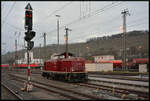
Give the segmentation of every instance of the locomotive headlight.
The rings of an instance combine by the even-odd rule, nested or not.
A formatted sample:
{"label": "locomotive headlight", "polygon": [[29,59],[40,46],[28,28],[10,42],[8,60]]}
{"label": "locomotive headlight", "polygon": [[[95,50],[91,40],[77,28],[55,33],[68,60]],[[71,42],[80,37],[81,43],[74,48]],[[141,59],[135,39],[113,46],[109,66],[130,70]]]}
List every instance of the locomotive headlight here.
{"label": "locomotive headlight", "polygon": [[74,67],[72,67],[72,71],[74,71]]}

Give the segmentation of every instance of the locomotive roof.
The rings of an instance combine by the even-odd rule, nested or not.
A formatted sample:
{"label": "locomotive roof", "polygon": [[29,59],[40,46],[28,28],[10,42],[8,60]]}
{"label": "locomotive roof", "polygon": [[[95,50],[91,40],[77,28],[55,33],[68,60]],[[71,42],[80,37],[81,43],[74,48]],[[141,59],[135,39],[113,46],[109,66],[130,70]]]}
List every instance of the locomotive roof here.
{"label": "locomotive roof", "polygon": [[[63,56],[64,55],[65,57],[66,53],[67,52],[62,52],[64,53],[61,53],[57,55],[54,56]],[[69,53],[68,51],[68,55],[71,56],[76,56],[72,53]]]}
{"label": "locomotive roof", "polygon": [[83,59],[84,60],[83,58],[79,57],[74,57],[70,58],[67,58],[61,59],[65,61],[69,61],[72,60],[70,61],[75,60],[79,60]]}
{"label": "locomotive roof", "polygon": [[56,59],[52,59],[48,61],[45,62],[51,62],[49,61],[53,62],[51,61],[56,62],[59,60],[64,61],[74,61],[78,60],[76,61],[84,60],[84,58],[80,57],[74,57],[70,58],[62,58]]}

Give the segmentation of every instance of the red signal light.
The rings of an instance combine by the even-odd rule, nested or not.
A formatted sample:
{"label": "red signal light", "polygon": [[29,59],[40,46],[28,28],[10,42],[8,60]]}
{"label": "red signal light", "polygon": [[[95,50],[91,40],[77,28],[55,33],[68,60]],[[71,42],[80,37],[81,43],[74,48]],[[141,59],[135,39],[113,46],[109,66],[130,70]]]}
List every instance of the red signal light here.
{"label": "red signal light", "polygon": [[26,14],[26,17],[32,17],[32,14],[28,14],[30,15]]}

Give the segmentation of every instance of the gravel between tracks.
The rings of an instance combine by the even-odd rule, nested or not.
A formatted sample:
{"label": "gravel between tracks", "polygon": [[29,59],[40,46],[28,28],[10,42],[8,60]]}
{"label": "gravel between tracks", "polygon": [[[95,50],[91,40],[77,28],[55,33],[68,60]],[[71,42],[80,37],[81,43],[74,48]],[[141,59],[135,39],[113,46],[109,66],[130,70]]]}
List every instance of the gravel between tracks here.
{"label": "gravel between tracks", "polygon": [[[100,94],[96,95],[95,90],[95,89],[84,87],[82,87],[75,85],[63,82],[56,81],[52,80],[47,80],[47,79],[42,77],[41,74],[31,74],[31,80],[39,81],[44,83],[49,84],[58,85],[58,86],[66,88],[71,90],[75,90],[75,91],[84,93],[94,95],[101,97],[102,96],[105,98],[112,100],[113,99],[119,100],[120,99],[112,96],[110,96],[106,94]],[[61,95],[57,94],[53,94],[49,92],[47,92],[41,89],[37,89],[35,86],[36,90],[36,92],[34,92],[30,93],[34,96],[40,95],[37,97],[40,99],[42,98],[44,100],[50,99],[51,101],[51,99],[58,100],[58,99],[62,100],[66,99],[65,100],[67,99],[62,97],[58,97],[60,98],[56,97]],[[20,76],[26,79],[27,78],[27,74],[25,73],[21,73],[17,72],[19,73],[11,73],[14,74],[17,76]],[[109,85],[112,86],[112,84]],[[48,97],[49,95],[49,99]],[[69,100],[68,98],[67,100]]]}
{"label": "gravel between tracks", "polygon": [[[42,77],[41,75],[37,75],[33,74],[31,80],[36,80],[36,82],[38,77],[38,81],[48,84],[58,85],[60,87],[65,88],[76,91],[76,92],[80,92],[86,94],[92,95],[100,97],[104,97],[104,95],[103,94],[95,95],[94,91],[95,93],[95,88],[94,90],[90,88],[87,89],[87,87],[83,87],[71,84],[57,81],[51,80],[47,80],[47,79]],[[117,100],[121,98],[112,97],[114,96],[105,95],[105,98],[103,99],[116,99]],[[16,74],[14,75],[19,76],[24,78],[27,76],[25,75]]]}
{"label": "gravel between tracks", "polygon": [[15,96],[7,89],[1,85],[1,99],[4,100],[20,100]]}

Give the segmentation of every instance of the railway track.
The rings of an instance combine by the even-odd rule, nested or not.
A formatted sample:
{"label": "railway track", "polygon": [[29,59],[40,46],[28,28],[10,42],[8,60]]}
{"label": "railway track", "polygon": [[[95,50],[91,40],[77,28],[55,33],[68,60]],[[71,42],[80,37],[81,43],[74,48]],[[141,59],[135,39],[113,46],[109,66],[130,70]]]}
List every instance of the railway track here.
{"label": "railway track", "polygon": [[[133,73],[135,72],[131,73],[119,72],[88,72],[88,74],[90,74],[94,75],[92,74],[96,75],[94,74],[99,75],[114,75],[121,76],[119,75],[126,76],[136,76],[140,74],[138,73]],[[148,72],[147,74],[149,74]]]}
{"label": "railway track", "polygon": [[[108,91],[104,94],[107,94],[111,96],[117,97],[121,99],[122,99],[133,99],[134,101],[135,97],[138,99],[149,99],[149,96],[148,98],[149,93],[147,92],[138,91],[131,89],[120,88],[118,87],[113,87],[100,84],[86,83],[80,83],[77,85],[83,86],[87,86],[85,87],[97,89],[103,91],[101,90],[106,91]],[[73,93],[72,90],[64,88],[49,84],[42,83],[38,81],[32,80],[32,82],[34,85],[36,87],[47,90],[48,91],[56,93],[61,95],[70,99],[82,100],[83,99],[104,99],[104,97],[92,96],[94,95],[88,94],[88,95],[84,93],[80,93],[73,90]],[[25,78],[21,77],[20,77],[10,74],[16,78],[20,78],[20,81],[22,78],[22,80]],[[133,94],[138,96],[131,96],[129,96]],[[124,98],[121,97],[123,96],[126,95]],[[69,91],[70,93],[70,94],[68,93]],[[57,91],[60,90],[62,91]],[[43,87],[44,86],[46,87]],[[67,93],[64,93],[65,92]],[[80,96],[81,95],[83,96]]]}
{"label": "railway track", "polygon": [[[5,85],[7,84],[1,83],[2,87],[3,87],[9,91],[16,99],[17,100],[23,100],[23,96],[22,98],[19,94],[16,94],[18,93],[12,90],[12,89],[7,86]],[[8,99],[9,99],[9,98],[8,97]]]}
{"label": "railway track", "polygon": [[[94,100],[103,100],[101,99],[105,100],[104,99],[103,97],[94,96],[96,95],[87,94],[75,91],[76,90],[72,90],[61,87],[55,86],[56,85],[42,83],[38,81],[32,80],[32,82],[33,86],[46,90],[52,92],[57,93],[63,96],[71,99],[72,100],[91,100],[89,99]],[[17,81],[25,82],[25,79],[24,78],[12,75],[10,76],[14,76]]]}
{"label": "railway track", "polygon": [[[108,81],[104,80],[99,80],[96,78],[97,79],[93,78],[95,79],[91,78],[93,79],[88,79],[89,81],[100,82],[109,83],[109,84],[122,85],[136,87],[149,88],[149,86],[147,85],[140,85],[126,82],[116,82],[115,79],[111,81],[112,80],[106,80]],[[114,83],[114,81],[115,81],[115,82]]]}
{"label": "railway track", "polygon": [[80,83],[77,85],[84,86],[97,89],[98,90],[104,90],[112,94],[109,95],[114,95],[114,96],[122,98],[122,97],[125,93],[126,97],[124,98],[131,99],[136,99],[134,98],[131,96],[130,95],[130,94],[134,94],[137,95],[137,99],[149,99],[149,93],[141,91],[134,90],[132,89],[133,90],[129,89],[121,88],[109,86],[97,84],[87,83]]}
{"label": "railway track", "polygon": [[110,75],[112,76],[104,75],[89,75],[89,77],[95,77],[99,78],[97,77],[106,78],[116,79],[123,80],[129,80],[136,81],[149,82],[149,79],[145,78],[137,78],[124,76],[118,76]]}
{"label": "railway track", "polygon": [[[9,72],[6,73],[3,73],[2,76],[2,83],[4,87],[5,85],[5,88],[9,90],[14,96],[17,96],[15,97],[19,100],[34,100],[32,99],[37,100],[37,98],[31,95],[27,92],[24,92],[19,89],[24,86],[15,82],[13,77],[9,75],[8,76]],[[12,99],[10,98],[8,97],[8,99]]]}
{"label": "railway track", "polygon": [[[120,80],[142,81],[142,82],[149,82],[149,79],[148,78],[135,78],[135,77],[127,77],[127,76],[123,76],[123,75],[116,76],[116,75],[111,75],[111,76],[110,75],[93,75],[93,74],[89,74],[89,77],[97,77],[98,78],[100,77],[101,78],[119,79]],[[32,74],[42,74],[42,72],[39,70],[36,71],[36,70],[33,70],[31,71]],[[16,73],[23,73],[24,72],[24,73],[27,72],[26,70],[20,71]],[[16,72],[16,71],[15,71]]]}

